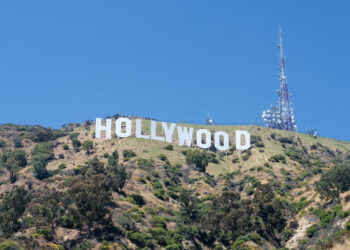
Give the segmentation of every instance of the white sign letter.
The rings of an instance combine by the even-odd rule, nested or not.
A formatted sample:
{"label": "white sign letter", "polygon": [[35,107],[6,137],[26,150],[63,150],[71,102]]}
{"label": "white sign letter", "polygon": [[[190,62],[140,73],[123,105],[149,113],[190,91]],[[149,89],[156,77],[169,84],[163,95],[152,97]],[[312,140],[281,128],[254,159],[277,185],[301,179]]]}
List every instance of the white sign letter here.
{"label": "white sign letter", "polygon": [[[214,138],[215,136],[215,148],[219,150],[228,150],[229,148],[229,135],[225,132],[221,131],[217,131],[219,132],[216,132]],[[223,145],[220,145],[220,136],[223,136],[224,142],[223,140]]]}
{"label": "white sign letter", "polygon": [[[129,137],[131,134],[131,120],[127,118],[123,118],[121,117],[116,120],[116,135],[120,137]],[[122,123],[125,123],[125,132],[122,132]]]}
{"label": "white sign letter", "polygon": [[148,135],[143,135],[142,132],[142,120],[140,119],[136,119],[136,133],[135,133],[137,138],[141,138],[148,139],[151,137]]}
{"label": "white sign letter", "polygon": [[[205,129],[201,129],[197,131],[197,144],[199,148],[201,148],[205,149],[210,147],[211,145],[211,135],[210,131],[209,131]],[[202,143],[202,134],[205,134],[205,143]]]}
{"label": "white sign letter", "polygon": [[[242,131],[238,130],[235,132],[236,142],[236,149],[239,150],[244,150],[249,149],[251,145],[250,144],[250,134],[246,131]],[[241,138],[241,137],[243,134],[245,138],[245,142],[244,145],[242,145]]]}
{"label": "white sign letter", "polygon": [[192,129],[191,127],[189,132],[186,127],[177,126],[178,137],[179,139],[179,145],[183,147],[186,142],[187,146],[191,146],[192,142],[193,131],[193,127]]}
{"label": "white sign letter", "polygon": [[175,123],[171,123],[170,127],[169,129],[166,122],[162,122],[162,126],[165,134],[166,142],[170,142],[171,144],[172,140],[172,137],[174,130],[176,126],[176,124]]}
{"label": "white sign letter", "polygon": [[102,126],[102,119],[100,118],[96,118],[96,123],[95,134],[95,138],[100,138],[101,136],[101,131],[106,131],[106,138],[109,139],[111,138],[111,119],[106,119],[106,126]]}
{"label": "white sign letter", "polygon": [[152,119],[151,124],[151,139],[160,141],[164,141],[165,139],[166,138],[162,137],[157,136],[156,129],[157,125],[155,120],[154,122]]}

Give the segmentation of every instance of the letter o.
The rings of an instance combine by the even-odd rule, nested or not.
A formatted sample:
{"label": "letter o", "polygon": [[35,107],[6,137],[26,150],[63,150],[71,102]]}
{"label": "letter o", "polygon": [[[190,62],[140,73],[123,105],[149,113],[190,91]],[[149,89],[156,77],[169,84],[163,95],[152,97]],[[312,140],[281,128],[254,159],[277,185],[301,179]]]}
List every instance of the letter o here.
{"label": "letter o", "polygon": [[[131,120],[127,118],[118,118],[116,121],[116,135],[120,137],[129,137],[131,134]],[[125,132],[122,132],[122,123],[125,123]]]}
{"label": "letter o", "polygon": [[[228,150],[229,148],[229,136],[226,132],[220,131],[219,131],[215,133],[214,139],[215,147],[216,149],[224,151],[224,150]],[[223,145],[220,145],[220,136],[223,136],[224,142],[223,140]]]}
{"label": "letter o", "polygon": [[[201,129],[197,131],[197,144],[199,148],[207,149],[208,148],[211,146],[211,135],[210,131],[209,131],[205,129]],[[202,134],[205,134],[205,143],[202,143]]]}

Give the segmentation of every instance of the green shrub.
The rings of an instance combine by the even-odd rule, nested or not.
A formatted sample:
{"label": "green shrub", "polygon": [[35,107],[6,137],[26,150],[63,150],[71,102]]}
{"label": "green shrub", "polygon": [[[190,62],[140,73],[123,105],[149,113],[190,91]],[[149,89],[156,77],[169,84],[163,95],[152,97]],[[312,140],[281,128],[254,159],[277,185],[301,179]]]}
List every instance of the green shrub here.
{"label": "green shrub", "polygon": [[83,149],[86,150],[87,153],[90,153],[90,150],[92,150],[94,145],[92,140],[85,140],[82,145]]}
{"label": "green shrub", "polygon": [[111,166],[117,166],[119,157],[118,151],[116,150],[112,152],[112,154],[107,156],[108,158],[108,165]]}
{"label": "green shrub", "polygon": [[35,145],[34,149],[31,151],[32,159],[32,163],[34,170],[34,174],[37,179],[41,180],[46,178],[50,175],[46,168],[47,164],[48,161],[54,157],[52,146],[53,145],[49,142],[45,142],[40,144]]}
{"label": "green shrub", "polygon": [[19,246],[20,245],[16,242],[12,240],[6,240],[8,241],[1,242],[0,245],[0,250],[13,250],[20,249]]}
{"label": "green shrub", "polygon": [[288,137],[281,137],[277,140],[280,141],[282,143],[290,144],[294,144],[295,143],[292,137],[286,138]]}
{"label": "green shrub", "polygon": [[0,148],[4,148],[6,145],[5,141],[1,139],[0,142]]}
{"label": "green shrub", "polygon": [[68,150],[69,148],[70,147],[66,144],[65,144],[61,147],[65,150]]}
{"label": "green shrub", "polygon": [[162,154],[158,155],[158,158],[163,161],[167,161],[168,159],[166,155]]}
{"label": "green shrub", "polygon": [[173,150],[173,145],[171,144],[169,144],[165,146],[164,149],[169,150]]}
{"label": "green shrub", "polygon": [[142,206],[145,205],[145,201],[142,195],[136,194],[134,194],[130,197],[132,197],[136,205],[137,204],[138,206]]}
{"label": "green shrub", "polygon": [[72,141],[72,145],[75,152],[79,152],[80,151],[81,143],[78,139],[73,139]]}
{"label": "green shrub", "polygon": [[104,158],[108,158],[109,157],[109,153],[107,152],[106,151],[103,155]]}
{"label": "green shrub", "polygon": [[279,162],[286,164],[284,163],[286,163],[286,159],[284,155],[278,154],[279,155],[275,155],[269,158],[269,161],[274,162],[280,163]]}
{"label": "green shrub", "polygon": [[123,154],[124,160],[125,161],[127,161],[136,156],[136,153],[134,151],[130,150],[124,150],[122,154]]}
{"label": "green shrub", "polygon": [[306,232],[308,237],[311,238],[318,229],[317,225],[315,224],[314,224],[308,228]]}
{"label": "green shrub", "polygon": [[154,193],[155,197],[157,197],[159,199],[166,201],[168,200],[168,197],[167,197],[164,189],[161,188],[157,189]]}
{"label": "green shrub", "polygon": [[152,168],[154,167],[154,160],[152,159],[148,159],[150,160],[142,158],[138,158],[137,161],[137,165],[141,167]]}
{"label": "green shrub", "polygon": [[203,172],[205,172],[206,167],[208,166],[209,162],[216,163],[218,163],[218,161],[215,154],[211,153],[206,152],[208,151],[198,150],[187,150],[185,155],[186,157],[186,161],[188,164],[192,164],[196,166],[196,168]]}
{"label": "green shrub", "polygon": [[295,231],[289,228],[287,228],[283,230],[282,233],[282,238],[281,238],[283,242],[287,242],[295,233]]}
{"label": "green shrub", "polygon": [[249,196],[251,196],[254,192],[254,188],[250,186],[248,186],[245,190],[246,194]]}
{"label": "green shrub", "polygon": [[243,161],[247,161],[250,157],[252,153],[250,152],[252,151],[248,150],[247,151],[246,150],[242,156]]}
{"label": "green shrub", "polygon": [[177,243],[179,244],[172,244],[165,247],[166,250],[179,250],[183,249],[181,244]]}
{"label": "green shrub", "polygon": [[350,221],[346,222],[345,226],[346,230],[350,231]]}
{"label": "green shrub", "polygon": [[65,169],[66,167],[67,166],[63,163],[61,163],[58,168],[61,169]]}
{"label": "green shrub", "polygon": [[29,139],[36,143],[48,142],[49,141],[55,140],[66,135],[66,132],[65,132],[61,130],[57,130],[40,126],[31,126],[26,128]]}
{"label": "green shrub", "polygon": [[17,137],[13,139],[14,146],[15,148],[19,148],[23,147],[22,140],[20,137]]}
{"label": "green shrub", "polygon": [[167,228],[166,224],[166,220],[165,217],[158,216],[154,216],[153,218],[152,216],[151,222],[153,227],[157,227],[166,229]]}
{"label": "green shrub", "polygon": [[232,160],[232,164],[233,162],[234,164],[239,162],[239,158],[238,157],[234,157]]}
{"label": "green shrub", "polygon": [[346,165],[342,166],[338,165],[339,166],[332,167],[329,171],[322,175],[319,181],[316,185],[316,191],[320,193],[321,198],[326,199],[334,198],[338,198],[340,194],[349,190],[350,190],[350,165]]}
{"label": "green shrub", "polygon": [[135,232],[131,234],[129,238],[130,238],[131,241],[135,243],[138,247],[143,248],[147,246],[150,246],[151,241],[152,237],[151,235],[139,233],[137,232]]}
{"label": "green shrub", "polygon": [[42,235],[46,237],[46,238],[50,238],[51,236],[51,228],[49,227],[45,227],[47,228],[37,229],[35,232],[35,234]]}

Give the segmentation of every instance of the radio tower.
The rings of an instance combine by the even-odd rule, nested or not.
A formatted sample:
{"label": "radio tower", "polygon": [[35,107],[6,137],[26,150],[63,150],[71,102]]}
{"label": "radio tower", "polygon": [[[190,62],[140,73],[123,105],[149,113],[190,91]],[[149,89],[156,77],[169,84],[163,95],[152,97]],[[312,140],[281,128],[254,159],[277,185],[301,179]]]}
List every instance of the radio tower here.
{"label": "radio tower", "polygon": [[282,34],[282,30],[280,26],[280,42],[278,46],[280,50],[280,90],[278,91],[279,97],[279,113],[281,125],[281,129],[284,130],[291,131],[295,131],[297,130],[294,118],[294,112],[291,101],[290,100],[291,95],[289,94],[285,71],[285,64],[283,46]]}
{"label": "radio tower", "polygon": [[278,46],[280,51],[280,72],[279,76],[280,84],[280,89],[276,92],[278,92],[279,98],[278,107],[272,107],[266,111],[264,111],[262,116],[267,127],[275,128],[288,131],[297,131],[297,129],[294,118],[294,111],[290,99],[291,95],[289,94],[285,70],[285,63],[283,47],[282,31],[280,26],[279,37],[279,42]]}

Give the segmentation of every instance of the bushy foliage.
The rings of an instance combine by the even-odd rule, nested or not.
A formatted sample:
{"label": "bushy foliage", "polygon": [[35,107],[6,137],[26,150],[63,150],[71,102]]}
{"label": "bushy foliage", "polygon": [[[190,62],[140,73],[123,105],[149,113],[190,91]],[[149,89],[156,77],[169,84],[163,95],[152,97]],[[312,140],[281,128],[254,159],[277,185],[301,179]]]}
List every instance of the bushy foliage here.
{"label": "bushy foliage", "polygon": [[108,165],[111,166],[116,166],[118,163],[119,155],[117,150],[113,151],[111,155],[108,156]]}
{"label": "bushy foliage", "polygon": [[199,171],[205,172],[207,165],[208,167],[209,162],[216,163],[218,163],[218,161],[215,154],[214,153],[210,153],[206,151],[202,150],[187,150],[186,152],[185,150],[186,162],[189,164],[194,164]]}
{"label": "bushy foliage", "polygon": [[95,175],[86,180],[75,183],[68,191],[76,207],[80,217],[83,223],[87,228],[88,233],[90,234],[93,223],[103,220],[106,215],[109,211],[107,207],[111,200],[111,194],[103,181],[103,177],[99,175]]}
{"label": "bushy foliage", "polygon": [[314,224],[308,228],[306,232],[308,237],[309,237],[311,238],[318,229],[317,224]]}
{"label": "bushy foliage", "polygon": [[5,168],[9,171],[10,175],[10,179],[11,183],[14,183],[17,179],[17,172],[18,172],[20,168],[25,167],[27,164],[27,159],[26,154],[24,150],[14,149],[16,150],[4,150],[2,155],[0,157],[0,167],[4,167]]}
{"label": "bushy foliage", "polygon": [[93,148],[93,141],[89,140],[85,140],[82,145],[83,149],[86,150],[86,151],[89,155],[90,152]]}
{"label": "bushy foliage", "polygon": [[278,154],[279,155],[275,155],[269,158],[270,163],[271,162],[275,162],[279,163],[280,162],[285,164],[286,163],[286,159],[284,155]]}
{"label": "bushy foliage", "polygon": [[154,161],[155,160],[151,159],[138,158],[137,161],[137,165],[141,167],[143,167],[149,169],[154,167]]}
{"label": "bushy foliage", "polygon": [[134,194],[131,196],[133,200],[135,203],[136,204],[139,206],[141,206],[145,205],[145,201],[142,195],[136,194]]}
{"label": "bushy foliage", "polygon": [[123,153],[124,161],[127,161],[136,156],[136,153],[134,151],[130,150],[123,150]]}
{"label": "bushy foliage", "polygon": [[19,148],[23,147],[22,139],[19,137],[17,137],[13,139],[14,146],[15,148]]}
{"label": "bushy foliage", "polygon": [[31,152],[31,162],[33,166],[34,170],[34,174],[37,179],[41,180],[46,178],[50,176],[50,175],[46,167],[47,166],[47,162],[53,158],[54,156],[52,146],[53,145],[49,142],[45,142],[40,144],[35,145],[34,149]]}
{"label": "bushy foliage", "polygon": [[334,198],[338,198],[341,192],[342,193],[348,191],[350,188],[350,165],[337,165],[339,166],[332,167],[329,171],[322,175],[319,181],[316,186],[316,191],[320,193],[321,198],[326,199]]}
{"label": "bushy foliage", "polygon": [[209,209],[208,214],[201,219],[201,227],[210,233],[205,237],[215,239],[221,235],[226,235],[222,243],[226,245],[237,240],[242,240],[237,237],[253,232],[258,232],[260,236],[266,239],[272,238],[277,242],[281,241],[280,236],[286,224],[289,208],[282,203],[274,194],[271,187],[267,184],[259,184],[252,199],[241,200],[239,194],[231,191],[225,192],[213,200],[211,209]]}
{"label": "bushy foliage", "polygon": [[165,146],[164,149],[169,150],[173,150],[173,145],[171,144],[169,144]]}
{"label": "bushy foliage", "polygon": [[66,134],[64,131],[60,130],[54,130],[50,128],[46,128],[39,126],[34,126],[29,129],[29,139],[30,139],[34,142],[38,143],[51,141],[57,139],[66,135]]}
{"label": "bushy foliage", "polygon": [[49,227],[49,234],[44,235],[50,239],[54,239],[55,231],[56,227],[60,221],[61,217],[67,212],[68,206],[66,194],[57,190],[53,189],[54,190],[46,190],[42,193],[32,200],[29,210],[30,210],[31,214],[35,219],[35,223],[37,228],[46,229],[44,228]]}
{"label": "bushy foliage", "polygon": [[79,152],[80,151],[81,143],[78,139],[79,133],[71,133],[69,136],[70,139],[72,143],[73,148],[75,152]]}
{"label": "bushy foliage", "polygon": [[30,197],[27,191],[22,188],[16,188],[13,192],[7,193],[2,197],[2,201],[0,203],[0,231],[6,235],[10,234],[17,231],[21,225],[19,220],[26,208],[27,204],[30,200]]}

